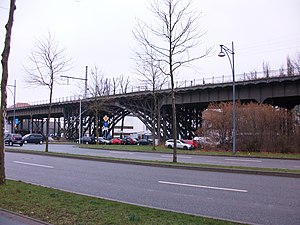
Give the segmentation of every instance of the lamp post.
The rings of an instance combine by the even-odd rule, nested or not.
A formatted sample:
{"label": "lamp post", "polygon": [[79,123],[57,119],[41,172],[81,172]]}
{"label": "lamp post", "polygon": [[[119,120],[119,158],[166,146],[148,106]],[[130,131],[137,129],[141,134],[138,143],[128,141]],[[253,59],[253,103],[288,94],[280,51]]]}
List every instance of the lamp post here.
{"label": "lamp post", "polygon": [[[233,77],[232,84],[232,88],[233,108],[233,134],[232,132],[233,140],[233,153],[235,156],[236,150],[236,105],[235,86],[235,76],[234,57],[234,44],[232,41],[232,48],[230,49],[223,45],[220,45],[221,50],[219,54],[217,55],[220,57],[224,57],[226,52],[226,54],[229,60],[232,71],[232,79]],[[230,58],[229,54],[231,54],[231,57],[233,58]]]}
{"label": "lamp post", "polygon": [[[13,133],[15,133],[15,127],[16,111],[16,101],[15,103],[16,99],[16,80],[14,80],[14,85],[8,85],[6,86],[12,87],[14,88],[13,97],[14,98],[13,103],[14,107],[13,105],[14,108],[13,109]],[[11,91],[10,88],[9,90]]]}
{"label": "lamp post", "polygon": [[[79,144],[81,144],[81,140],[82,132],[81,133],[82,127],[81,129],[82,125],[82,100],[80,95],[79,97],[79,126],[78,130],[79,134]],[[86,69],[85,78],[80,78],[69,76],[65,76],[61,75],[62,78],[73,79],[78,80],[85,81],[85,87],[84,98],[88,97],[87,96],[87,89],[88,91],[87,84],[87,78],[88,70],[88,66],[86,66]]]}

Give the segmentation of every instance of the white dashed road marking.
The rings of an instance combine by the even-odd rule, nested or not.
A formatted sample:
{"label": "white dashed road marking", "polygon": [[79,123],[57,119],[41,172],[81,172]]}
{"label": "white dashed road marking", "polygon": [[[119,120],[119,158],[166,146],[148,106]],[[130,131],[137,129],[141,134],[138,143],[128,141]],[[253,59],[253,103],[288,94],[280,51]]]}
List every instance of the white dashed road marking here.
{"label": "white dashed road marking", "polygon": [[245,162],[263,162],[260,160],[253,160],[239,159],[225,159],[223,160],[232,161]]}
{"label": "white dashed road marking", "polygon": [[240,192],[246,193],[249,191],[247,190],[235,189],[231,188],[215,187],[211,186],[207,186],[191,184],[179,183],[163,181],[158,181],[159,183],[164,184],[174,185],[181,186],[193,187],[200,188],[208,189],[219,190],[225,191]]}
{"label": "white dashed road marking", "polygon": [[38,164],[24,162],[18,161],[13,161],[14,163],[26,165],[34,166],[38,167],[49,168],[53,169],[55,167],[51,166]]}

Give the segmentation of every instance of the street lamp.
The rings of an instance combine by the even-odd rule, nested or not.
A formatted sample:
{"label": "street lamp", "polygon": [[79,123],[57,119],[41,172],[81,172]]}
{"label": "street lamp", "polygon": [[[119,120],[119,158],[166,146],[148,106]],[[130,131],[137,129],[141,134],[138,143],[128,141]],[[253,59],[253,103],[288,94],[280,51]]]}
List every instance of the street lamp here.
{"label": "street lamp", "polygon": [[[12,87],[14,88],[13,97],[14,97],[13,104],[14,105],[13,108],[14,106],[13,111],[13,133],[15,133],[15,127],[16,111],[16,101],[15,103],[16,99],[16,80],[14,80],[14,85],[8,85],[6,86]],[[10,88],[9,90],[11,91]]]}
{"label": "street lamp", "polygon": [[[78,130],[79,134],[79,144],[81,144],[81,139],[82,131],[81,133],[82,127],[82,100],[80,95],[79,98],[79,104],[80,102],[79,109],[79,126]],[[88,97],[87,96],[87,89],[88,91],[87,84],[87,78],[88,70],[88,66],[86,66],[86,69],[85,78],[81,78],[70,76],[65,76],[61,75],[60,77],[70,79],[68,78],[78,80],[85,81],[85,89],[84,98]]]}
{"label": "street lamp", "polygon": [[[232,84],[233,90],[232,94],[233,93],[232,97],[233,99],[233,135],[232,133],[233,139],[233,154],[237,153],[236,152],[236,105],[235,86],[235,77],[234,58],[234,44],[232,41],[232,49],[230,49],[223,45],[220,45],[221,49],[220,53],[217,55],[220,57],[224,57],[226,52],[226,54],[229,60],[232,71],[232,75],[233,79]],[[232,57],[232,60],[229,55],[230,53]]]}

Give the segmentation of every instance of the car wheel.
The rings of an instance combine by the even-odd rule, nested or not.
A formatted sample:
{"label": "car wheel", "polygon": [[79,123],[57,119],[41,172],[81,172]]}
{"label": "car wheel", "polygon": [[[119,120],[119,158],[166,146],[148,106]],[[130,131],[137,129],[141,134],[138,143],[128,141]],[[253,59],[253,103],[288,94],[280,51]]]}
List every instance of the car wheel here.
{"label": "car wheel", "polygon": [[13,146],[13,142],[10,141],[9,144],[9,146]]}
{"label": "car wheel", "polygon": [[183,149],[186,150],[187,150],[187,146],[183,146]]}
{"label": "car wheel", "polygon": [[168,148],[172,148],[172,146],[170,145],[168,145]]}
{"label": "car wheel", "polygon": [[24,145],[22,144],[20,144],[20,147]]}
{"label": "car wheel", "polygon": [[85,142],[85,144],[90,144],[87,142]]}
{"label": "car wheel", "polygon": [[43,144],[43,141],[39,141],[39,144]]}
{"label": "car wheel", "polygon": [[25,141],[24,140],[24,144],[27,144],[29,142]]}

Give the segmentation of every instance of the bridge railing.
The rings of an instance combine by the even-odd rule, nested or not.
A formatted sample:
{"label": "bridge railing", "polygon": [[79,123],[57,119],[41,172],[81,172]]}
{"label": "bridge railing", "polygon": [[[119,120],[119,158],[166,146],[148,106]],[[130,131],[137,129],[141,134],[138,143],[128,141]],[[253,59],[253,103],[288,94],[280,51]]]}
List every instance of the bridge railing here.
{"label": "bridge railing", "polygon": [[[239,74],[235,75],[235,82],[254,80],[266,80],[277,77],[300,76],[299,72],[294,72],[290,74],[285,70],[271,70],[267,72],[257,72],[255,71],[247,73]],[[191,80],[183,80],[175,82],[175,88],[183,88],[196,86],[207,85],[213,85],[232,82],[232,75],[224,75],[220,76],[205,77]],[[151,91],[152,89],[151,85],[145,85],[130,86],[125,93],[135,93],[145,91]],[[65,103],[69,102],[78,101],[83,96],[77,95],[75,96],[71,96],[56,98],[52,100],[52,103]],[[30,106],[37,105],[49,104],[49,100],[42,100],[28,103],[24,103],[24,105],[18,103],[17,107],[26,107]],[[166,90],[171,88],[170,82],[163,84],[160,88],[160,90]],[[121,90],[114,93],[109,93],[110,96],[125,94]],[[86,97],[91,97],[90,95]]]}

